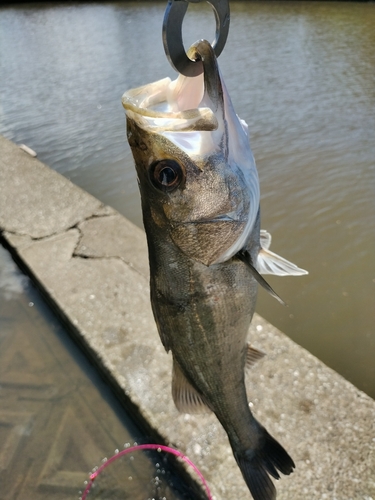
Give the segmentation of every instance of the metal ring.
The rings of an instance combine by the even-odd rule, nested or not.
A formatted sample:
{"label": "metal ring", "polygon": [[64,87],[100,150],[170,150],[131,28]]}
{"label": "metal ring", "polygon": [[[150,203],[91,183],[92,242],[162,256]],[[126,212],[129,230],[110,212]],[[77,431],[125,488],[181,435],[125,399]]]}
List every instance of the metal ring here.
{"label": "metal ring", "polygon": [[[197,3],[203,0],[168,0],[168,4],[165,13],[163,23],[163,35],[162,35],[165,52],[168,59],[173,68],[178,72],[186,76],[191,77],[197,76],[202,73],[203,69],[201,64],[197,64],[187,56],[182,39],[182,23],[187,10],[189,1]],[[229,30],[230,19],[229,4],[228,0],[205,0],[210,4],[214,11],[216,22],[216,30],[215,39],[212,44],[217,58],[224,48],[227,38]]]}

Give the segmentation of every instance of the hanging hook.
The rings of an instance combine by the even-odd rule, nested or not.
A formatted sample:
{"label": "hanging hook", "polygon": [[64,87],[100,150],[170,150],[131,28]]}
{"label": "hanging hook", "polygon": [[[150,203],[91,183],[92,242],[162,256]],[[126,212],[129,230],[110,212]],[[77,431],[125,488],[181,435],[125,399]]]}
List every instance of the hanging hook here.
{"label": "hanging hook", "polygon": [[[163,23],[163,35],[162,35],[165,52],[168,59],[173,68],[180,73],[186,76],[193,77],[199,75],[203,70],[201,64],[197,64],[187,56],[182,39],[182,23],[187,10],[189,1],[193,3],[198,3],[205,0],[169,0],[165,13]],[[215,39],[212,45],[214,49],[216,56],[219,56],[225,45],[228,34],[230,21],[229,0],[206,0],[210,4],[214,11],[216,22],[216,30]]]}

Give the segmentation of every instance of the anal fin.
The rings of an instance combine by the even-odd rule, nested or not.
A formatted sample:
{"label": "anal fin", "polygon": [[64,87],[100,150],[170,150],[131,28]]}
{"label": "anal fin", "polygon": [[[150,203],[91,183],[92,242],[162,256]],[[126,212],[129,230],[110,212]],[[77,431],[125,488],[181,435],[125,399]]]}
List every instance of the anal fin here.
{"label": "anal fin", "polygon": [[206,404],[201,396],[188,381],[182,371],[177,361],[173,357],[172,386],[172,395],[176,408],[182,413],[196,414],[197,413],[207,413],[211,411]]}

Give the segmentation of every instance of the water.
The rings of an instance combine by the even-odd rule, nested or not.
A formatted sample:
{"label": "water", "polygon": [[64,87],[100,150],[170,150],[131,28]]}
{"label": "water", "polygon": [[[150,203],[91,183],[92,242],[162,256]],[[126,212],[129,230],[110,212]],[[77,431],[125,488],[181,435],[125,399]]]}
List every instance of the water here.
{"label": "water", "polygon": [[[104,459],[115,454],[115,449],[122,449],[137,441],[144,442],[148,439],[120,405],[110,389],[102,380],[43,301],[28,279],[20,272],[5,249],[0,245],[0,495],[0,500],[53,500],[77,499],[94,467],[99,467]],[[189,500],[195,496],[164,453],[147,453],[138,451],[117,460],[98,476],[88,498],[99,500],[119,498],[133,500],[152,498],[156,500]]]}
{"label": "water", "polygon": [[[371,3],[264,2],[231,2],[231,28],[227,45],[220,58],[220,65],[236,109],[249,124],[251,141],[261,180],[262,226],[273,234],[272,249],[310,272],[309,276],[298,278],[269,278],[270,283],[290,306],[285,309],[261,290],[257,308],[259,313],[370,395],[375,398],[375,334],[374,329],[375,251],[375,162],[375,73],[374,69],[375,23],[375,5]],[[127,89],[174,74],[164,55],[161,39],[161,24],[166,2],[128,2],[99,4],[34,4],[0,8],[0,133],[18,143],[25,143],[37,151],[39,158],[106,203],[110,204],[138,225],[142,225],[139,199],[132,157],[125,138],[125,118],[120,102],[122,93]],[[189,9],[184,32],[187,43],[203,36],[213,40],[214,22],[210,7],[199,4]]]}

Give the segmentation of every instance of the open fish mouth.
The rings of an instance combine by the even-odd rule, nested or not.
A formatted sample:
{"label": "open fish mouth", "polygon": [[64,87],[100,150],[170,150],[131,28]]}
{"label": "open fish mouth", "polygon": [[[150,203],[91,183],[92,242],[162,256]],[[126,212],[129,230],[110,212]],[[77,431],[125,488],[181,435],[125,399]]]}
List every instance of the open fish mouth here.
{"label": "open fish mouth", "polygon": [[[159,133],[168,132],[181,132],[211,130],[217,130],[218,123],[213,110],[209,107],[200,105],[204,86],[203,74],[191,79],[181,75],[173,82],[169,77],[126,92],[123,96],[122,103],[129,117],[135,119],[141,128]],[[185,92],[190,98],[183,98]]]}

